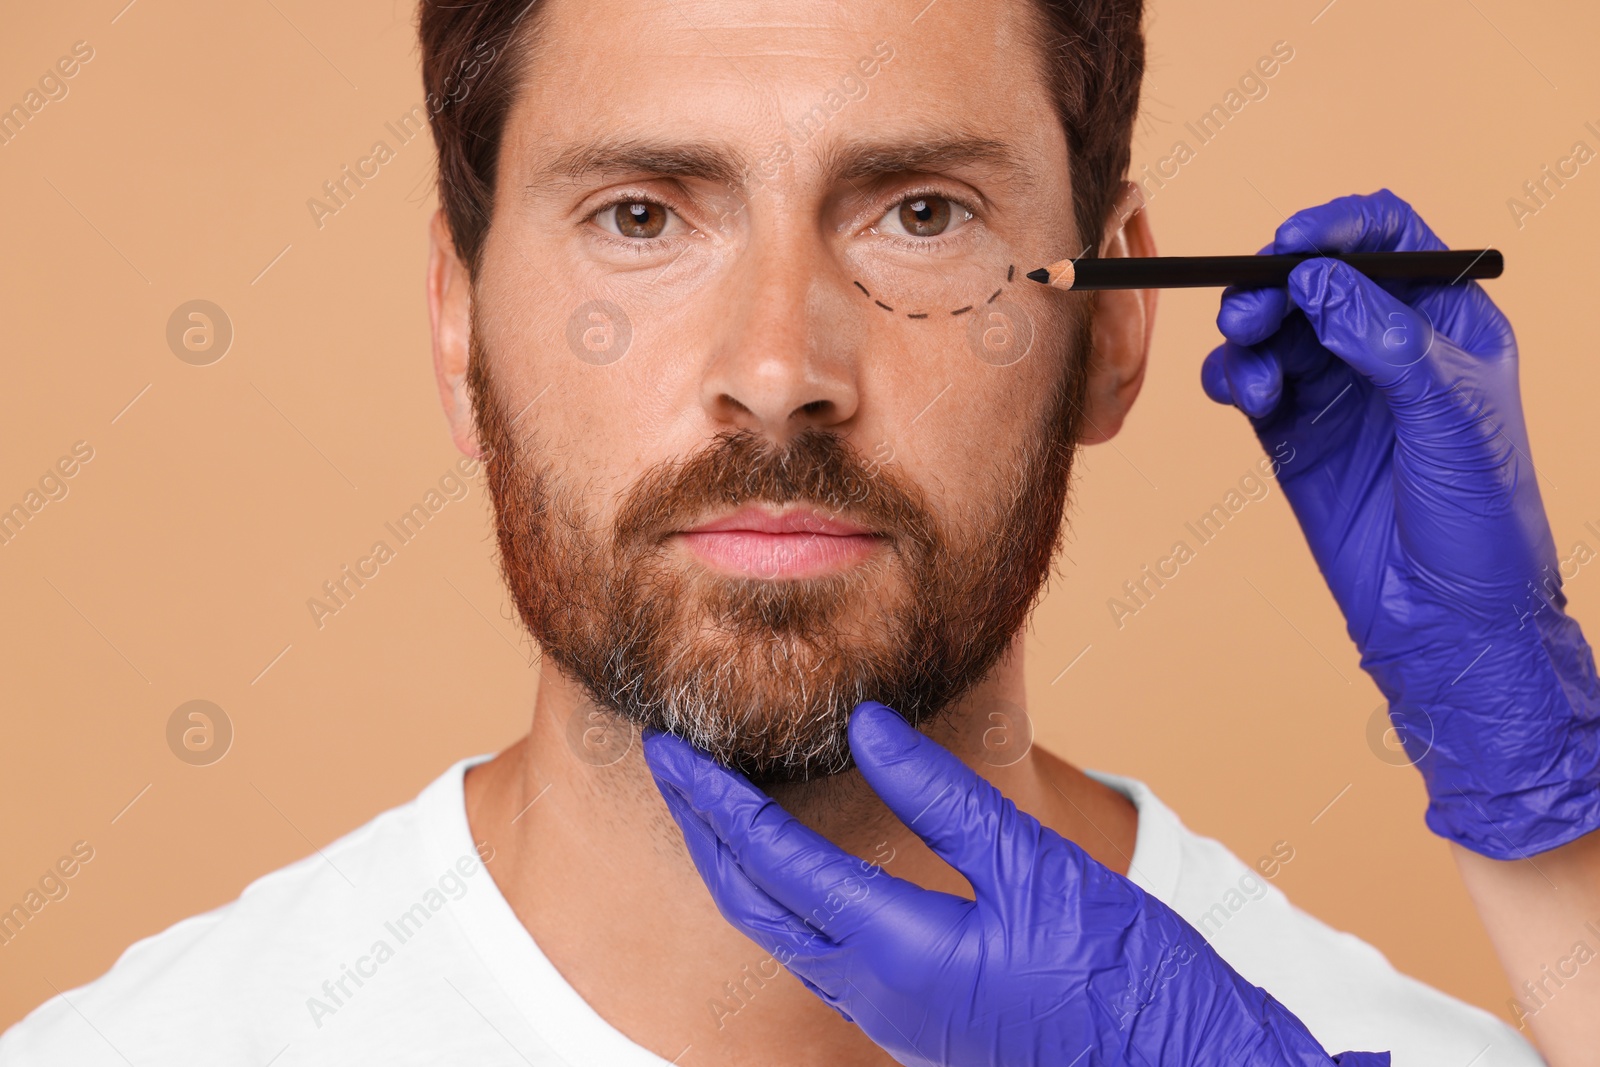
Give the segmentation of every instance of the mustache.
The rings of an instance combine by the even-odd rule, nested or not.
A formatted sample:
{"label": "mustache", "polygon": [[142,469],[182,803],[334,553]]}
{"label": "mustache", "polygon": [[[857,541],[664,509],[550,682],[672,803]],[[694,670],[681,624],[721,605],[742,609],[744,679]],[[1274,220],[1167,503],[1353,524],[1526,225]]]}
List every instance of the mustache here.
{"label": "mustache", "polygon": [[720,432],[708,445],[686,459],[665,461],[651,468],[630,488],[612,526],[616,546],[641,548],[653,545],[702,518],[707,511],[736,508],[756,502],[777,505],[799,503],[814,504],[831,517],[843,515],[906,546],[927,546],[938,536],[924,492],[891,462],[867,463],[843,435],[810,427],[783,444],[749,430]]}

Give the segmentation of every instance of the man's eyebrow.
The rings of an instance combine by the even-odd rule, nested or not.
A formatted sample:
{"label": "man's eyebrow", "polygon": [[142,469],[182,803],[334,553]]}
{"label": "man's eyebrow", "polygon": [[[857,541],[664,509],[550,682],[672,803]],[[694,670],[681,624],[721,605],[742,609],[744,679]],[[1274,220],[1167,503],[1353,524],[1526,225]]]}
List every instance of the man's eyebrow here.
{"label": "man's eyebrow", "polygon": [[[529,192],[537,194],[551,187],[572,184],[598,176],[640,172],[657,177],[696,178],[738,188],[744,184],[752,168],[739,151],[711,142],[676,142],[624,137],[608,138],[566,148],[541,163],[526,184]],[[1032,188],[1037,180],[1020,155],[1006,142],[979,136],[958,134],[853,140],[829,146],[821,155],[821,168],[832,180],[852,182],[907,172],[939,172],[966,166],[991,167],[1012,183]],[[777,153],[776,144],[767,158]]]}
{"label": "man's eyebrow", "polygon": [[709,143],[664,142],[637,138],[605,138],[563,150],[542,163],[527,182],[528,191],[538,193],[549,187],[577,183],[591,177],[627,173],[645,173],[659,177],[697,178],[737,187],[748,169],[737,152]]}
{"label": "man's eyebrow", "polygon": [[908,172],[941,172],[964,166],[991,167],[1014,183],[1033,185],[1033,176],[1020,155],[1006,142],[978,136],[964,135],[942,135],[890,140],[861,140],[842,143],[825,150],[823,160],[825,169],[838,180],[850,181]]}

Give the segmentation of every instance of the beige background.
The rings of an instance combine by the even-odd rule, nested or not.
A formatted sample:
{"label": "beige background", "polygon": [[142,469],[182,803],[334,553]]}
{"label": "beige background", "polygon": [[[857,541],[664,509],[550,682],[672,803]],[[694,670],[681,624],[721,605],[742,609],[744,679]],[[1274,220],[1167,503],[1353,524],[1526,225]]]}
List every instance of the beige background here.
{"label": "beige background", "polygon": [[[482,486],[447,507],[319,631],[305,604],[455,464],[429,371],[422,273],[431,190],[432,142],[404,144],[345,208],[316,228],[305,201],[356,159],[422,96],[406,0],[97,1],[9,6],[0,40],[0,105],[17,101],[80,39],[95,56],[0,154],[5,419],[0,420],[0,508],[19,501],[78,440],[95,455],[0,553],[4,743],[0,743],[0,905],[10,906],[80,840],[95,856],[0,954],[0,1025],[105,970],[131,942],[233,898],[249,882],[411,797],[456,757],[501,747],[523,731],[537,677],[494,570]],[[1254,466],[1260,452],[1242,417],[1203,398],[1196,368],[1215,341],[1215,291],[1165,293],[1146,390],[1121,437],[1088,453],[1077,490],[1068,555],[1033,628],[1029,682],[1040,741],[1081,764],[1143,777],[1197,830],[1220,838],[1248,862],[1286,840],[1296,852],[1276,883],[1311,912],[1376,944],[1403,970],[1504,1015],[1507,988],[1442,844],[1422,827],[1423,793],[1413,771],[1380,760],[1365,733],[1380,696],[1365,676],[1279,491],[1249,506],[1120,631],[1105,603]],[[1590,165],[1519,229],[1506,201],[1600,125],[1599,20],[1591,3],[1514,4],[1509,0],[1249,0],[1226,6],[1160,0],[1149,15],[1150,64],[1135,166],[1158,159],[1280,39],[1296,56],[1151,202],[1165,253],[1255,252],[1286,213],[1340,194],[1388,186],[1414,201],[1447,242],[1503,248],[1510,272],[1489,288],[1519,330],[1536,463],[1562,554],[1580,539],[1600,549],[1600,483],[1592,403],[1600,377],[1592,333],[1600,163]],[[169,314],[196,297],[218,303],[236,330],[226,358],[206,367],[179,361],[164,337]],[[165,739],[169,715],[193,698],[216,702],[234,725],[231,751],[210,767],[180,762]],[[1568,582],[1576,615],[1600,633],[1600,564]]]}

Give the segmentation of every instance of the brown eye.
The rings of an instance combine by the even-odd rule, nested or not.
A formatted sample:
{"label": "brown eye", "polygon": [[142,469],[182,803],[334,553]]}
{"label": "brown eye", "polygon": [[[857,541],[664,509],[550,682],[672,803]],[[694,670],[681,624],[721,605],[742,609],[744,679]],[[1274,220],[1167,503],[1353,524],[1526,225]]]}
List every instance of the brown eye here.
{"label": "brown eye", "polygon": [[899,221],[907,233],[913,236],[926,237],[938,236],[947,229],[951,220],[951,202],[945,198],[933,196],[920,196],[902,203],[899,208]]}
{"label": "brown eye", "polygon": [[667,223],[667,211],[662,205],[641,201],[621,203],[615,208],[614,217],[618,231],[625,237],[645,239],[658,237]]}

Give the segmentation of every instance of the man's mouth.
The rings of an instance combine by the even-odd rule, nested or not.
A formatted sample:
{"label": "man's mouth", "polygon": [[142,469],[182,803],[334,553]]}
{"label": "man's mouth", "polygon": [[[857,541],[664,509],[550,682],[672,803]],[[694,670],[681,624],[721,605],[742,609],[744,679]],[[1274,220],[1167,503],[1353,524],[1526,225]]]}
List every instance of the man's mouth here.
{"label": "man's mouth", "polygon": [[813,506],[791,506],[774,510],[753,505],[674,534],[702,563],[716,570],[737,576],[770,579],[798,579],[838,572],[863,562],[886,542],[887,538]]}

